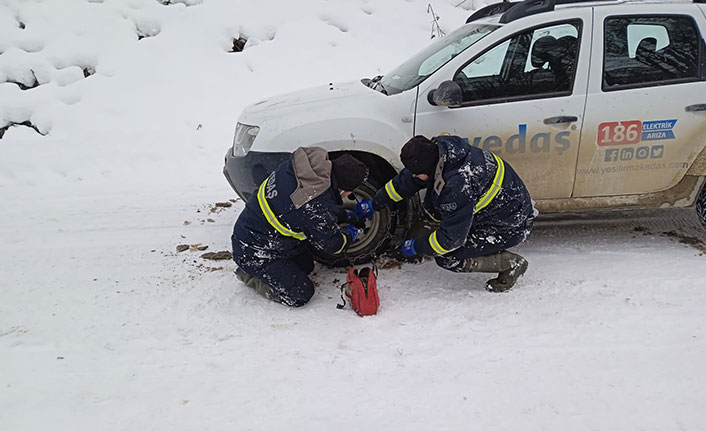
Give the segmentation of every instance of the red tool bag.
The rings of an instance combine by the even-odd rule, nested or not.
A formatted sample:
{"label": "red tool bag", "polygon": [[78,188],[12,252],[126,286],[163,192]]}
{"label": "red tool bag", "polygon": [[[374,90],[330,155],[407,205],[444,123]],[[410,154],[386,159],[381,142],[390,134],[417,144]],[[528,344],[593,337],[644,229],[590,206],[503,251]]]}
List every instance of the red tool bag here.
{"label": "red tool bag", "polygon": [[[348,271],[345,284],[341,288],[342,292],[345,288],[345,294],[350,300],[352,308],[361,316],[376,315],[380,302],[376,283],[377,273],[377,268],[365,267],[359,270],[352,266]],[[346,302],[342,295],[343,304],[336,305],[340,309],[345,307]]]}

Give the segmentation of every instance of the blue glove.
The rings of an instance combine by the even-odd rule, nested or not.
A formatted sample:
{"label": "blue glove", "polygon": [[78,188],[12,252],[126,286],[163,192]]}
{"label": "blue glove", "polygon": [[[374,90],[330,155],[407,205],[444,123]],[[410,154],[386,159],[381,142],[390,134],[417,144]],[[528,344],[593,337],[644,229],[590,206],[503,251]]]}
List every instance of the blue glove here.
{"label": "blue glove", "polygon": [[400,249],[403,256],[406,257],[410,257],[416,255],[416,252],[414,247],[415,239],[411,239],[404,241]]}
{"label": "blue glove", "polygon": [[358,203],[357,202],[355,214],[360,218],[363,219],[371,218],[375,211],[371,200],[365,200]]}
{"label": "blue glove", "polygon": [[357,228],[361,229],[366,227],[365,224],[366,226],[365,220],[361,219],[357,214],[356,212],[352,211],[347,211],[346,214],[346,218],[341,222],[346,223],[354,226]]}
{"label": "blue glove", "polygon": [[346,235],[350,238],[351,242],[355,242],[357,240],[361,230],[352,225],[347,225],[343,230]]}

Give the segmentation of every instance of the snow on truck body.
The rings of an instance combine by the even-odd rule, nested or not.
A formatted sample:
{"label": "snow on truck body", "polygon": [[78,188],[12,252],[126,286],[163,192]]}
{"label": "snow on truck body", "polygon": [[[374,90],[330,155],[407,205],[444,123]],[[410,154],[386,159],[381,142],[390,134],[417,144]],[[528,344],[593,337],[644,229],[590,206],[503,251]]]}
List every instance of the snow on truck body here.
{"label": "snow on truck body", "polygon": [[[687,206],[704,202],[706,169],[706,28],[705,5],[689,1],[656,3],[599,1],[537,0],[490,5],[471,16],[465,25],[434,42],[387,75],[357,82],[331,84],[270,99],[246,108],[240,117],[233,148],[227,153],[224,173],[238,194],[246,198],[275,166],[299,146],[316,145],[335,152],[351,152],[364,158],[379,186],[402,167],[398,157],[401,146],[416,133],[431,136],[447,133],[467,138],[470,144],[493,152],[512,164],[524,180],[541,211],[571,211],[594,208]],[[446,80],[459,88],[459,100],[444,100],[435,93]]]}

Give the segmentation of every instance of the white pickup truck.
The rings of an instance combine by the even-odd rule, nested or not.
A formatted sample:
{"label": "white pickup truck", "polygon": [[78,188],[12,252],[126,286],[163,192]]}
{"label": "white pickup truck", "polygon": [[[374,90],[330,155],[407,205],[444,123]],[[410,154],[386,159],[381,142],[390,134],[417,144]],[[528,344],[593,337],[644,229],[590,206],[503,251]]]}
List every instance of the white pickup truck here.
{"label": "white pickup truck", "polygon": [[[412,136],[450,134],[467,138],[469,144],[486,149],[509,161],[524,180],[540,211],[554,212],[604,208],[694,206],[706,227],[706,77],[706,0],[661,2],[554,0],[527,0],[489,5],[470,16],[465,25],[436,41],[386,75],[354,82],[330,84],[268,99],[245,108],[238,120],[233,145],[226,155],[224,173],[232,187],[242,198],[248,198],[267,175],[299,146],[320,146],[335,154],[351,153],[370,166],[369,182],[356,192],[357,198],[368,198],[401,168],[399,148]],[[391,231],[418,217],[417,202],[402,202],[397,211],[382,211],[370,221],[363,238],[350,250],[351,260],[362,259],[383,246]],[[441,96],[437,90],[441,83],[454,90]]]}

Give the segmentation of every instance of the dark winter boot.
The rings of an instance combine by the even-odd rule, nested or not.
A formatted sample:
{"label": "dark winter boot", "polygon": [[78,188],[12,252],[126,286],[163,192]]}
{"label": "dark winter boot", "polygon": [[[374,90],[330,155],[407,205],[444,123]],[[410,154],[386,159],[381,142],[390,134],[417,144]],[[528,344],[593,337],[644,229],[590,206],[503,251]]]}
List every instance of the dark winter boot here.
{"label": "dark winter boot", "polygon": [[485,256],[475,258],[471,258],[466,261],[464,267],[465,272],[498,272],[498,277],[487,282],[486,289],[491,292],[504,292],[512,288],[517,280],[524,274],[528,267],[528,262],[521,256],[505,250],[501,252]]}
{"label": "dark winter boot", "polygon": [[237,278],[241,281],[247,286],[254,289],[257,293],[270,300],[274,300],[280,302],[274,296],[272,287],[264,281],[258,277],[252,276],[246,273],[239,268],[237,268],[235,272]]}

